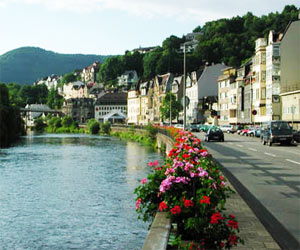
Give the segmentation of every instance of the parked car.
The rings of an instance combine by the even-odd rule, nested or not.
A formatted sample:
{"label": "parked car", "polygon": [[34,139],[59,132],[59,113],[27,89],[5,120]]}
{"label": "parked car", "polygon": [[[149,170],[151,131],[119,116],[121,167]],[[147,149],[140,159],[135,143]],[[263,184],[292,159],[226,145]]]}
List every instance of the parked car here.
{"label": "parked car", "polygon": [[188,126],[188,130],[192,132],[199,132],[199,128],[198,128],[197,124],[191,124]]}
{"label": "parked car", "polygon": [[261,135],[261,129],[259,126],[255,131],[255,137],[260,137]]}
{"label": "parked car", "polygon": [[235,133],[236,131],[236,129],[234,125],[221,125],[220,128],[223,132],[231,133]]}
{"label": "parked car", "polygon": [[183,129],[183,124],[175,124],[174,127],[179,129]]}
{"label": "parked car", "polygon": [[220,128],[216,127],[211,127],[207,132],[205,135],[205,141],[209,142],[210,141],[214,140],[224,142],[224,134],[222,130]]}
{"label": "parked car", "polygon": [[293,140],[298,143],[300,143],[300,130],[296,131],[293,133]]}
{"label": "parked car", "polygon": [[254,138],[256,128],[252,127],[253,128],[249,128],[247,132],[247,135],[245,136],[253,136]]}
{"label": "parked car", "polygon": [[278,121],[271,121],[265,122],[262,124],[262,128],[261,141],[263,145],[268,144],[266,145],[272,146],[273,143],[288,144],[292,143],[293,137],[293,131],[292,129],[286,121],[276,120]]}
{"label": "parked car", "polygon": [[248,136],[248,134],[249,128],[245,128],[247,129],[243,129],[239,134],[239,135]]}

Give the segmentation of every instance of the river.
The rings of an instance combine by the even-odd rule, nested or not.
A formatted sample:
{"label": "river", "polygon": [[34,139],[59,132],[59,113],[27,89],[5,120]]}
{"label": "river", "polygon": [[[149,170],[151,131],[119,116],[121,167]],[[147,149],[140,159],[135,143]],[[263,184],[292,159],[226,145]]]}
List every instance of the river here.
{"label": "river", "polygon": [[147,233],[148,225],[137,219],[137,214],[135,210],[135,196],[133,192],[139,181],[149,173],[148,161],[158,159],[162,163],[162,156],[134,142],[125,142],[113,137],[87,135],[47,134],[25,136],[18,144],[6,149],[0,149],[0,249],[119,249],[141,249]]}

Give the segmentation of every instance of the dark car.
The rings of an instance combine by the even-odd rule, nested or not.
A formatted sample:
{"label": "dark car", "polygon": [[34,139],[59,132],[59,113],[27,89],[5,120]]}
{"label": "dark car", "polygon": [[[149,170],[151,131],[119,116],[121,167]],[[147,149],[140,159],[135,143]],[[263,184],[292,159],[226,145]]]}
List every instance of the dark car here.
{"label": "dark car", "polygon": [[211,127],[207,132],[205,136],[205,141],[209,142],[210,141],[214,141],[212,140],[224,142],[224,134],[223,132],[220,128],[216,127]]}
{"label": "dark car", "polygon": [[291,144],[291,143],[293,139],[293,131],[291,127],[289,126],[288,122],[284,121],[276,120],[277,121],[272,121],[264,122],[262,125],[261,137],[261,141],[263,145],[268,144],[266,145],[272,146],[273,143],[287,144]]}
{"label": "dark car", "polygon": [[293,140],[298,143],[300,143],[300,130],[296,131],[293,133]]}
{"label": "dark car", "polygon": [[189,131],[194,132],[199,132],[199,129],[197,124],[190,124],[188,128]]}

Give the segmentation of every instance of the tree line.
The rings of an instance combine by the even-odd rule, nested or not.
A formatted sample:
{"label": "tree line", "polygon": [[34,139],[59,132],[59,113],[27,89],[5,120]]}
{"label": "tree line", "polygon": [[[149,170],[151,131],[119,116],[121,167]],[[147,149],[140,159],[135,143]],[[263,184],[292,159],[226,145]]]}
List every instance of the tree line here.
{"label": "tree line", "polygon": [[[230,19],[221,19],[205,23],[205,25],[196,27],[193,31],[200,33],[196,38],[198,41],[198,47],[191,53],[187,53],[186,62],[187,72],[197,70],[206,63],[224,63],[229,66],[239,66],[245,60],[251,57],[254,52],[255,40],[260,37],[267,37],[270,30],[283,33],[289,22],[296,20],[300,9],[292,5],[287,5],[281,13],[272,13],[258,17],[249,12],[243,16],[237,16]],[[153,78],[157,75],[169,72],[176,74],[183,74],[183,53],[180,49],[180,45],[186,42],[186,37],[179,38],[173,35],[163,41],[162,46],[158,46],[153,50],[144,54],[134,52],[126,51],[124,55],[114,56],[107,59],[100,67],[98,75],[98,80],[108,85],[116,85],[118,76],[122,74],[127,70],[135,70],[141,80],[148,80]]]}
{"label": "tree line", "polygon": [[21,117],[20,116],[19,108],[16,106],[12,105],[10,101],[8,88],[7,88],[5,84],[0,84],[0,147],[4,147],[9,146],[9,144],[17,140],[20,135],[24,133],[24,131]]}

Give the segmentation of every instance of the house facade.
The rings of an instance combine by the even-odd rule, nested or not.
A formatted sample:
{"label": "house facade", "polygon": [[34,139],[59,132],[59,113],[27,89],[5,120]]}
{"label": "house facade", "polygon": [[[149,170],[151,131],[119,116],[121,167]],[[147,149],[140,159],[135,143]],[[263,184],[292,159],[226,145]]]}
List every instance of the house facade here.
{"label": "house facade", "polygon": [[94,107],[95,119],[98,121],[103,122],[107,120],[109,120],[112,122],[122,122],[122,123],[126,122],[127,116],[127,93],[117,92],[110,92],[105,94],[99,98],[97,100]]}
{"label": "house facade", "polygon": [[280,67],[280,81],[281,79],[280,88],[281,103],[282,115],[282,119],[288,121],[292,124],[295,129],[300,129],[300,98],[299,94],[300,88],[300,50],[299,46],[300,42],[300,19],[289,24],[281,40],[280,47],[281,62]]}
{"label": "house facade", "polygon": [[252,89],[251,98],[252,105],[251,109],[254,110],[254,116],[252,120],[253,123],[260,124],[260,123],[268,120],[268,117],[266,115],[266,50],[267,42],[265,38],[260,38],[255,41],[255,53],[253,61],[253,75],[254,81],[252,85]]}
{"label": "house facade", "polygon": [[94,118],[94,100],[91,98],[70,98],[66,100],[65,100],[63,105],[62,108],[62,112],[66,115],[67,115],[71,116],[73,120],[78,122],[80,124],[85,124],[89,119]]}
{"label": "house facade", "polygon": [[97,61],[87,67],[86,67],[82,70],[80,74],[81,78],[81,80],[85,83],[97,82],[97,74],[99,71],[100,67],[100,63]]}

